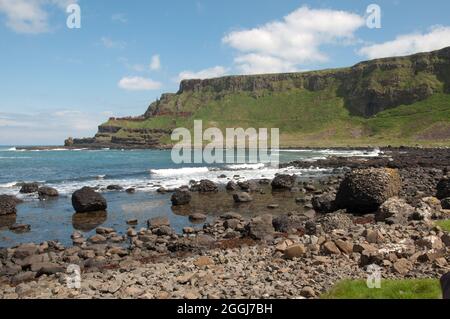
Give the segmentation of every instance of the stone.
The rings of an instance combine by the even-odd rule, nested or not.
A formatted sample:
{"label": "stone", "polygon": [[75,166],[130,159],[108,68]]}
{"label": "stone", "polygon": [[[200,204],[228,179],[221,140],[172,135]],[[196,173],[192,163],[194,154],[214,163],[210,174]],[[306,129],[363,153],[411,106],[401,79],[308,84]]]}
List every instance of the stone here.
{"label": "stone", "polygon": [[194,222],[196,222],[203,221],[207,219],[207,216],[203,214],[199,213],[194,213],[189,216],[189,219]]}
{"label": "stone", "polygon": [[11,278],[11,282],[13,285],[17,285],[24,282],[28,282],[34,280],[36,276],[36,273],[31,271],[27,271],[25,272],[21,272],[15,275]]}
{"label": "stone", "polygon": [[130,219],[126,221],[127,225],[132,225],[134,226],[138,224],[138,220],[136,219]]}
{"label": "stone", "polygon": [[183,233],[186,234],[191,234],[195,233],[195,229],[192,227],[184,227],[183,229]]}
{"label": "stone", "polygon": [[239,186],[233,181],[229,181],[226,186],[226,190],[231,191],[235,191],[239,190]]}
{"label": "stone", "polygon": [[14,252],[13,257],[19,259],[23,259],[30,256],[35,254],[38,252],[38,248],[37,245],[33,244],[23,244],[16,248]]}
{"label": "stone", "polygon": [[224,221],[224,226],[226,229],[230,229],[234,230],[239,226],[240,222],[240,220],[238,219],[228,219]]}
{"label": "stone", "polygon": [[340,185],[336,197],[336,206],[341,209],[347,209],[350,213],[364,214],[376,212],[380,206],[390,198],[397,196],[400,192],[402,185],[400,175],[397,169],[383,168],[372,168],[368,169],[356,169],[346,176]]}
{"label": "stone", "polygon": [[136,193],[136,189],[134,188],[128,188],[127,190],[126,188],[126,193],[131,194],[132,194]]}
{"label": "stone", "polygon": [[450,210],[450,197],[446,197],[448,198],[445,198],[441,200],[441,204],[442,208],[446,210]]}
{"label": "stone", "polygon": [[450,177],[446,177],[442,179],[441,179],[437,185],[437,192],[436,196],[438,199],[442,199],[450,197]]}
{"label": "stone", "polygon": [[353,245],[353,252],[357,253],[361,253],[365,251],[370,252],[376,252],[377,250],[377,248],[369,244],[361,243]]}
{"label": "stone", "polygon": [[368,243],[372,244],[377,243],[381,243],[383,240],[384,239],[382,234],[377,230],[372,230],[368,229],[363,232],[363,235],[366,239]]}
{"label": "stone", "polygon": [[444,245],[442,241],[439,237],[434,235],[430,235],[419,239],[415,242],[418,247],[430,249],[441,249],[445,246]]}
{"label": "stone", "polygon": [[39,188],[39,184],[35,182],[31,183],[24,183],[21,188],[20,191],[20,193],[25,194],[37,193]]}
{"label": "stone", "polygon": [[116,231],[112,228],[104,227],[97,227],[96,229],[96,233],[102,235],[107,235],[115,232]]}
{"label": "stone", "polygon": [[89,187],[85,187],[73,193],[72,198],[72,204],[74,208],[77,213],[85,213],[90,212],[105,211],[107,208],[107,203],[104,197],[93,189]]}
{"label": "stone", "polygon": [[123,189],[123,187],[119,185],[108,185],[107,188],[107,190],[112,191],[122,191]]}
{"label": "stone", "polygon": [[205,256],[200,256],[195,262],[194,260],[194,265],[198,267],[203,267],[207,266],[214,265],[214,261],[209,257]]}
{"label": "stone", "polygon": [[191,187],[191,191],[197,192],[204,193],[218,192],[218,185],[215,183],[209,180],[201,180],[200,182],[195,184]]}
{"label": "stone", "polygon": [[296,176],[294,175],[290,176],[292,175],[278,174],[273,180],[271,184],[273,190],[289,190],[293,188],[295,186],[296,182]]}
{"label": "stone", "polygon": [[335,241],[336,246],[338,247],[340,251],[347,255],[351,255],[353,252],[353,245],[352,243],[348,241],[344,241],[339,239]]}
{"label": "stone", "polygon": [[38,189],[38,193],[39,199],[43,200],[48,199],[55,198],[59,196],[59,195],[58,191],[54,188],[43,186]]}
{"label": "stone", "polygon": [[89,241],[93,243],[93,244],[97,244],[106,242],[106,238],[104,236],[97,234],[89,238]]}
{"label": "stone", "polygon": [[0,195],[0,216],[13,215],[17,214],[16,206],[19,202],[19,200],[13,196],[5,195]]}
{"label": "stone", "polygon": [[264,216],[259,216],[252,219],[246,227],[247,230],[250,237],[257,240],[264,240],[268,238],[272,238],[275,231],[272,222],[272,215],[262,215]]}
{"label": "stone", "polygon": [[190,204],[192,197],[189,191],[177,189],[172,195],[171,200],[173,206],[178,206]]}
{"label": "stone", "polygon": [[30,231],[31,230],[31,226],[28,224],[17,224],[17,223],[10,226],[9,229],[10,230],[15,233],[25,233]]}
{"label": "stone", "polygon": [[245,203],[250,202],[254,199],[252,197],[249,193],[243,192],[241,193],[237,193],[233,195],[233,198],[236,203]]}
{"label": "stone", "polygon": [[316,212],[321,213],[328,214],[326,213],[331,213],[336,210],[335,200],[335,196],[332,194],[327,193],[322,195],[313,197],[312,202],[313,207]]}
{"label": "stone", "polygon": [[326,241],[322,246],[322,250],[327,254],[334,255],[340,255],[341,253],[339,249],[334,242],[330,241]]}
{"label": "stone", "polygon": [[286,248],[284,252],[284,257],[288,259],[298,258],[304,256],[306,253],[306,249],[304,245],[302,244],[295,244]]}
{"label": "stone", "polygon": [[413,266],[412,262],[411,262],[408,260],[403,258],[401,259],[400,259],[393,264],[393,270],[398,273],[402,275],[406,275],[408,272],[412,270]]}
{"label": "stone", "polygon": [[300,292],[300,295],[305,298],[315,298],[316,296],[316,294],[313,288],[308,286],[305,287],[304,286]]}
{"label": "stone", "polygon": [[230,212],[226,213],[220,216],[221,218],[226,220],[229,219],[236,219],[241,220],[242,218],[242,216],[238,213],[233,212]]}
{"label": "stone", "polygon": [[388,224],[407,224],[409,217],[413,214],[415,209],[404,200],[397,197],[392,197],[382,204],[377,211],[375,215],[375,220],[378,222],[384,222]]}

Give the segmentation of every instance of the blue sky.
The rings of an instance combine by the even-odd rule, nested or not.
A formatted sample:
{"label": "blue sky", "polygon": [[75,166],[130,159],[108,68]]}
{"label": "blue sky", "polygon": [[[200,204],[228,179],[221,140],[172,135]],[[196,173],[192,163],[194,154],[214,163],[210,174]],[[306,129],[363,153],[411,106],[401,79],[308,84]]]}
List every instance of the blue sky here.
{"label": "blue sky", "polygon": [[[108,0],[0,0],[0,36],[2,47],[0,54],[0,145],[61,144],[66,136],[87,136],[95,134],[96,126],[111,116],[141,115],[150,103],[164,92],[176,92],[181,78],[197,77],[203,78],[232,74],[242,74],[299,71],[346,66],[375,57],[407,54],[450,46],[450,2],[446,0],[412,1],[305,1],[283,0],[151,0],[112,1]],[[81,29],[69,29],[66,25],[66,5],[75,2],[81,7]],[[382,9],[381,29],[369,29],[366,25],[366,8],[374,2]]]}

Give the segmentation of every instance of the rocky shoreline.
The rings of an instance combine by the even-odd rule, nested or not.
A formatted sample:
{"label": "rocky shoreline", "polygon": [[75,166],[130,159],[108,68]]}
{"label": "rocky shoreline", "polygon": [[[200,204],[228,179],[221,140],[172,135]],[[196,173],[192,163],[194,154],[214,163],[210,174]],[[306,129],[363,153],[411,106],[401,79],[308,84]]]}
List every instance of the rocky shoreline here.
{"label": "rocky shoreline", "polygon": [[[345,172],[316,183],[300,182],[293,176],[279,175],[273,180],[250,181],[238,183],[230,182],[224,191],[210,181],[201,181],[173,191],[172,204],[181,207],[188,205],[193,193],[227,192],[238,205],[246,205],[264,185],[270,184],[273,192],[294,192],[302,209],[275,216],[270,214],[273,204],[253,218],[246,218],[234,212],[226,213],[199,229],[186,227],[180,235],[173,230],[166,217],[150,219],[146,228],[135,229],[133,220],[128,220],[129,228],[126,234],[121,234],[112,228],[98,227],[95,235],[85,238],[81,232],[72,233],[73,246],[67,247],[52,241],[0,249],[0,298],[183,298],[190,299],[213,298],[317,298],[341,279],[366,279],[368,266],[374,264],[379,266],[383,278],[438,278],[449,271],[450,235],[434,222],[450,218],[449,203],[450,191],[448,175],[450,166],[450,150],[392,149],[385,152],[386,157],[365,159],[357,158],[332,158],[315,162],[295,162],[289,164],[299,167],[347,168]],[[87,189],[73,197],[74,206],[88,214],[92,199],[95,207],[106,208],[107,204]],[[67,288],[67,270],[70,265],[77,265],[81,271],[81,287],[77,289]],[[189,217],[202,223],[206,216],[197,213]],[[12,211],[15,204],[10,201],[2,209]]]}

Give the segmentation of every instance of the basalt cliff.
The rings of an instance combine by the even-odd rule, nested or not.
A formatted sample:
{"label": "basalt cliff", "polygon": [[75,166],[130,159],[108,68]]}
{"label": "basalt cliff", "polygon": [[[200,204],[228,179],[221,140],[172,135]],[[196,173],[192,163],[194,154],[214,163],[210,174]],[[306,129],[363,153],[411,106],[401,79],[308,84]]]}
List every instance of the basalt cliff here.
{"label": "basalt cliff", "polygon": [[182,80],[178,93],[163,94],[160,99],[151,104],[142,116],[125,118],[111,118],[99,127],[98,132],[93,138],[76,139],[68,138],[65,143],[67,147],[118,148],[166,148],[173,144],[170,138],[171,132],[178,127],[192,128],[194,119],[202,119],[204,128],[213,126],[223,129],[229,127],[280,128],[280,143],[282,147],[324,147],[405,145],[450,146],[450,47],[441,50],[404,57],[394,57],[363,62],[348,68],[296,73],[238,76],[232,76],[203,80]]}

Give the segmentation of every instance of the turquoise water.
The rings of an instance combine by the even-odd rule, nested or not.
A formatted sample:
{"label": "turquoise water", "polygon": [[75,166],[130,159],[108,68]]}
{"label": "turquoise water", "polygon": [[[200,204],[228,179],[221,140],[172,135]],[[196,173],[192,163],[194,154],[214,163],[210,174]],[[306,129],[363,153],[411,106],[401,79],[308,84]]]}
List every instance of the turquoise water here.
{"label": "turquoise water", "polygon": [[[0,218],[0,246],[9,246],[23,242],[41,242],[47,240],[58,240],[66,244],[70,243],[70,234],[76,229],[84,231],[89,235],[97,225],[114,227],[121,232],[125,232],[127,227],[125,221],[136,217],[140,222],[139,227],[143,227],[149,218],[157,216],[167,216],[171,219],[172,225],[177,231],[181,231],[184,226],[192,226],[185,213],[174,212],[171,207],[169,194],[161,195],[155,191],[160,187],[173,188],[188,184],[192,180],[210,179],[223,185],[230,180],[244,180],[256,178],[273,178],[276,173],[285,172],[307,178],[320,176],[330,171],[314,168],[301,170],[290,167],[281,171],[262,163],[252,164],[232,163],[215,165],[195,164],[178,165],[173,163],[170,151],[141,150],[137,151],[103,150],[90,150],[18,151],[11,146],[0,146],[0,194],[11,194],[22,198],[25,202],[18,206],[18,213],[16,217]],[[99,216],[97,220],[86,222],[75,219],[70,197],[73,192],[84,186],[97,187],[105,196],[109,204],[107,216]],[[299,159],[311,160],[331,155],[352,156],[365,156],[378,154],[355,151],[338,151],[322,150],[318,151],[302,150],[280,151],[280,162],[287,162]],[[61,195],[59,199],[43,202],[38,200],[36,195],[19,195],[19,182],[38,182],[58,189]],[[225,203],[210,209],[201,205],[202,199],[194,210],[205,210],[212,218],[223,210],[235,209],[227,198]],[[7,229],[13,223],[31,224],[31,232],[23,234],[15,234]],[[128,194],[124,192],[107,192],[106,187],[111,184],[137,188],[135,194]]]}

